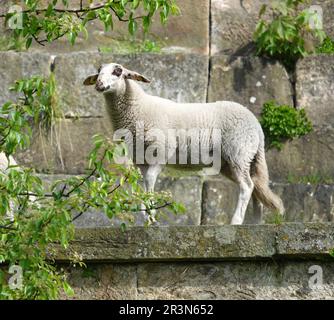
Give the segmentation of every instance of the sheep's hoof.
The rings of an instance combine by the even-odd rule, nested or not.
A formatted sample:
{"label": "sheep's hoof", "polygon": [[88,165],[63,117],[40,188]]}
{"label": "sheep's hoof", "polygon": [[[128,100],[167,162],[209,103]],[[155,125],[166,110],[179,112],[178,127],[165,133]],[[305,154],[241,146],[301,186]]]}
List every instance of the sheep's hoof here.
{"label": "sheep's hoof", "polygon": [[239,218],[233,218],[231,222],[231,225],[242,225],[243,224],[243,220]]}

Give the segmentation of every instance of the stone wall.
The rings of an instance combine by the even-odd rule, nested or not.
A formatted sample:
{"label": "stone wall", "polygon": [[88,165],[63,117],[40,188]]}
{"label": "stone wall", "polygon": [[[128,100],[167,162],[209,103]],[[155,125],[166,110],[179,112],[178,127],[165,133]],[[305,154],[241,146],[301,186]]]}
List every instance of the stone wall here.
{"label": "stone wall", "polygon": [[[74,299],[334,299],[334,260],[328,253],[334,246],[333,224],[299,224],[249,226],[171,227],[151,228],[133,227],[122,233],[118,228],[82,229],[77,231],[75,239],[66,253],[59,251],[55,257],[59,264],[66,270],[69,281],[75,291]],[[87,268],[81,269],[67,266],[66,261],[74,251],[86,261]],[[318,287],[314,287],[311,277],[316,272],[320,282]]]}
{"label": "stone wall", "polygon": [[[287,211],[285,219],[290,222],[313,222],[317,223],[247,226],[227,226],[236,204],[238,191],[234,184],[221,177],[203,176],[195,172],[164,171],[157,183],[157,190],[170,190],[175,200],[184,203],[187,210],[184,215],[165,216],[157,227],[143,228],[139,218],[134,226],[121,233],[118,219],[110,220],[100,212],[91,211],[76,220],[76,236],[68,251],[58,250],[55,258],[59,266],[65,269],[69,280],[76,292],[75,299],[334,299],[334,259],[327,254],[334,246],[333,225],[325,222],[334,221],[334,161],[334,124],[333,56],[309,57],[298,63],[294,83],[282,65],[277,62],[255,57],[252,36],[259,8],[269,0],[179,0],[183,16],[171,18],[166,28],[161,27],[158,21],[154,22],[149,38],[163,40],[165,47],[160,54],[102,54],[98,48],[113,46],[113,39],[127,36],[126,26],[115,22],[115,33],[105,33],[99,22],[89,26],[89,41],[79,38],[75,46],[70,46],[65,38],[45,47],[33,46],[32,51],[23,53],[0,52],[0,105],[9,99],[18,98],[7,90],[16,79],[37,74],[49,75],[53,63],[65,118],[57,123],[49,135],[42,136],[36,131],[30,148],[16,155],[19,164],[35,168],[47,186],[54,180],[85,173],[86,158],[91,146],[91,137],[98,133],[109,135],[113,132],[105,112],[103,98],[91,88],[83,87],[82,83],[86,76],[95,71],[101,62],[117,61],[144,74],[153,80],[150,85],[143,85],[147,92],[182,102],[207,102],[219,100],[233,100],[245,105],[258,116],[265,101],[274,99],[279,103],[305,108],[314,125],[314,131],[303,138],[286,143],[282,151],[270,150],[267,155],[273,190],[282,196]],[[334,37],[333,20],[334,5],[332,0],[315,0],[311,3],[323,6],[325,30]],[[323,282],[319,288],[310,287],[310,266],[322,271]],[[86,263],[88,268],[68,267],[68,259],[75,251]],[[264,222],[273,223],[272,213],[265,211]],[[250,202],[245,223],[251,223],[252,206]],[[303,184],[298,177],[306,177]]]}
{"label": "stone wall", "polygon": [[[131,55],[110,55],[91,52],[77,52],[68,54],[61,54],[56,57],[55,70],[62,100],[64,113],[67,119],[58,123],[60,146],[64,149],[61,153],[62,159],[57,159],[59,146],[46,141],[43,146],[56,149],[46,153],[53,156],[48,159],[40,159],[41,151],[41,142],[37,139],[30,150],[20,156],[24,164],[34,164],[38,170],[75,174],[83,172],[85,157],[89,148],[90,137],[96,132],[109,133],[110,126],[105,113],[103,97],[95,92],[93,88],[84,87],[81,82],[89,74],[94,71],[101,61],[118,61],[145,74],[153,79],[151,86],[144,85],[147,92],[170,98],[176,101],[215,101],[224,99],[237,101],[249,107],[256,115],[260,114],[263,102],[273,99],[281,103],[293,104],[293,97],[290,83],[285,69],[276,62],[250,57],[241,57],[230,64],[226,63],[227,56],[216,56],[209,59],[206,55],[180,53],[164,55],[143,54]],[[281,182],[287,181],[289,174],[304,176],[317,174],[324,177],[333,177],[334,171],[332,159],[333,153],[332,100],[333,90],[331,90],[332,64],[332,56],[309,57],[297,65],[297,107],[304,106],[316,128],[312,133],[300,139],[286,143],[282,151],[270,150],[267,156],[272,179]],[[0,54],[2,92],[0,98],[1,103],[13,97],[7,89],[15,79],[29,75],[40,73],[48,74],[51,55],[44,53],[15,53],[7,52]],[[75,148],[79,143],[77,137],[82,142],[84,138],[86,148]],[[8,65],[12,65],[11,72],[8,72]],[[210,77],[207,75],[210,64]]]}
{"label": "stone wall", "polygon": [[[182,12],[182,17],[173,17],[166,28],[162,28],[158,22],[154,22],[152,32],[159,38],[164,39],[166,45],[161,54],[103,54],[97,51],[100,45],[110,45],[115,33],[105,33],[99,24],[91,26],[89,42],[80,40],[73,48],[64,39],[43,48],[36,46],[26,53],[0,52],[0,104],[15,97],[7,89],[17,79],[37,74],[48,75],[53,62],[65,119],[54,125],[52,135],[42,136],[35,132],[31,148],[17,155],[20,164],[33,167],[41,173],[58,174],[84,174],[86,166],[86,157],[91,146],[91,137],[98,133],[110,135],[112,130],[105,111],[103,98],[92,89],[81,85],[86,76],[95,71],[101,62],[117,61],[144,74],[153,80],[150,85],[143,85],[147,92],[182,102],[200,102],[222,100],[231,100],[244,104],[258,116],[264,102],[273,99],[282,104],[287,104],[305,108],[315,127],[313,132],[303,138],[286,143],[282,151],[271,150],[266,153],[273,187],[282,197],[287,208],[287,221],[333,221],[333,194],[334,164],[332,160],[334,153],[333,109],[334,97],[333,56],[308,57],[298,63],[296,73],[296,85],[292,84],[290,77],[282,65],[277,62],[255,57],[252,45],[252,35],[260,6],[268,1],[262,0],[251,1],[223,0],[179,0]],[[168,219],[162,224],[223,224],[229,221],[236,201],[237,191],[233,184],[219,177],[204,177],[195,173],[173,172],[167,171],[158,184],[158,189],[168,189],[172,191],[176,199],[186,203],[187,214],[182,217]],[[325,30],[333,36],[333,1],[312,1],[324,7]],[[97,219],[93,212],[86,220],[77,223],[82,226],[109,225],[103,217]],[[299,184],[298,178],[304,176],[321,181],[321,185]],[[125,27],[116,23],[115,28],[121,36],[126,33]],[[44,178],[50,180],[56,178],[51,175]],[[252,210],[250,203],[248,218]]]}

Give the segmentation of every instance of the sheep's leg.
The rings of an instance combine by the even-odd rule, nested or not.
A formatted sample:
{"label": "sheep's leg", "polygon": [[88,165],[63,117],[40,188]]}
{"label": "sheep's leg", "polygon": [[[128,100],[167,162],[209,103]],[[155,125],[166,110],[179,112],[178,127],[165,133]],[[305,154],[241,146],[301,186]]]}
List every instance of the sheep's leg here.
{"label": "sheep's leg", "polygon": [[[160,165],[152,165],[148,166],[140,166],[140,169],[142,173],[144,180],[144,187],[145,191],[150,192],[154,192],[154,189],[157,178],[162,170],[163,167]],[[147,209],[144,204],[141,204],[141,214],[145,216]],[[155,217],[155,210],[151,210],[151,218],[152,222],[156,222]]]}
{"label": "sheep's leg", "polygon": [[237,169],[234,173],[236,179],[239,185],[239,189],[240,191],[237,206],[232,219],[231,224],[234,225],[239,225],[243,223],[244,221],[246,210],[254,188],[254,185],[252,181],[248,170],[247,169],[245,173],[243,173],[238,170]]}
{"label": "sheep's leg", "polygon": [[162,166],[160,165],[153,165],[149,166],[144,177],[144,181],[146,186],[146,191],[150,192],[154,192],[154,189],[157,178],[161,172],[162,170]]}
{"label": "sheep's leg", "polygon": [[253,192],[252,198],[253,200],[253,216],[252,220],[253,224],[260,224],[262,220],[263,210],[263,205],[256,197]]}

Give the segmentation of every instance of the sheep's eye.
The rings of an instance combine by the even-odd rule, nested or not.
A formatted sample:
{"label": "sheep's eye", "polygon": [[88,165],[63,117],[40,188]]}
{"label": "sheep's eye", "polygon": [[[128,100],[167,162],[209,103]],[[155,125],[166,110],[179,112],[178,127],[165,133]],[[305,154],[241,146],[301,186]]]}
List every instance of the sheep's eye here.
{"label": "sheep's eye", "polygon": [[122,74],[122,69],[119,67],[117,67],[113,70],[112,75],[114,75],[118,77]]}

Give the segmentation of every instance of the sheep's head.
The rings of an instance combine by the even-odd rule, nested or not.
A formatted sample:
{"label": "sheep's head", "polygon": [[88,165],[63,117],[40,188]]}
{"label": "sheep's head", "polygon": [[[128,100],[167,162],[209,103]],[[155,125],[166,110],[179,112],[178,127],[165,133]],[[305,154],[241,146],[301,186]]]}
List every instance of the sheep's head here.
{"label": "sheep's head", "polygon": [[112,64],[104,64],[98,69],[98,73],[88,76],[84,82],[84,85],[95,85],[96,90],[103,93],[110,92],[115,92],[124,86],[125,79],[129,79],[143,82],[147,83],[151,82],[147,78],[137,72],[131,71],[118,64],[110,63]]}

